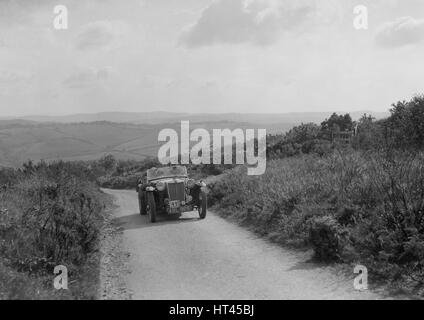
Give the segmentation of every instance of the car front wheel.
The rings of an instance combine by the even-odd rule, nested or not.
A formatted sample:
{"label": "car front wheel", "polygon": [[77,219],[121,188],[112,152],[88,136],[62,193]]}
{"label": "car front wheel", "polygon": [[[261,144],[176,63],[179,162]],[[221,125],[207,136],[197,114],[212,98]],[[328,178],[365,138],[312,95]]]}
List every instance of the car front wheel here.
{"label": "car front wheel", "polygon": [[138,199],[139,205],[139,212],[141,215],[145,215],[147,214],[146,209],[146,205],[144,196],[140,195],[139,195]]}
{"label": "car front wheel", "polygon": [[154,194],[150,192],[147,195],[147,211],[149,218],[152,223],[156,222],[156,204],[154,196]]}
{"label": "car front wheel", "polygon": [[202,191],[199,196],[200,196],[200,204],[198,208],[199,215],[200,219],[204,219],[206,218],[207,210],[207,198],[206,193]]}

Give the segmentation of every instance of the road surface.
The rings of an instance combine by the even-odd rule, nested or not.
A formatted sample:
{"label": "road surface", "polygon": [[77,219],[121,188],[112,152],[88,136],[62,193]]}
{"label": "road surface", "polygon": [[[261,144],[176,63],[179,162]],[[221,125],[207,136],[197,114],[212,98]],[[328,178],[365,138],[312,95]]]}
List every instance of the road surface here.
{"label": "road surface", "polygon": [[260,238],[248,231],[209,212],[205,220],[199,220],[197,212],[186,213],[178,220],[161,220],[154,224],[148,222],[147,217],[138,214],[138,203],[135,191],[104,190],[114,197],[117,207],[114,212],[115,222],[122,230],[122,245],[129,254],[123,281],[132,299],[319,299],[378,299],[382,297],[369,291],[361,292],[353,289],[354,273],[349,277],[336,273],[332,267],[318,265],[308,261],[308,255],[287,250]]}

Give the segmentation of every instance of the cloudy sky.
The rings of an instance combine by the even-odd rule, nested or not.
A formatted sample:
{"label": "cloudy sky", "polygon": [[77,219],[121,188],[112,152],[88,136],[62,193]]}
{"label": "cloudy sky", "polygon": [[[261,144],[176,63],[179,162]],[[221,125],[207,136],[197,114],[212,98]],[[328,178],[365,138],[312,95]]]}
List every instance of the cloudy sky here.
{"label": "cloudy sky", "polygon": [[[364,110],[385,111],[395,102],[424,91],[424,1],[420,0],[144,0],[25,1],[21,0],[0,0],[0,116],[9,116],[31,114],[49,114],[54,115],[84,112],[115,111],[256,112],[278,113],[295,111]],[[360,4],[367,5],[369,12],[369,30],[356,30],[353,26],[353,8]],[[53,29],[54,5],[65,4],[68,9],[69,30]]]}

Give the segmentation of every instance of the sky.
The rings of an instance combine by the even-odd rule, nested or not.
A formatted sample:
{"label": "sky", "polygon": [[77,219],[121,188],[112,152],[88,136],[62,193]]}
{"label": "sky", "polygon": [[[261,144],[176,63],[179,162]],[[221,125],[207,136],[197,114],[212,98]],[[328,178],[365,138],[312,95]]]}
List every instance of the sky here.
{"label": "sky", "polygon": [[[393,103],[424,92],[424,1],[420,0],[125,0],[55,0],[0,0],[0,117],[30,115],[58,115],[112,111],[145,112],[151,111],[224,113],[229,112],[268,113],[369,110],[374,111],[387,111]],[[68,13],[68,30],[56,30],[53,25],[55,14],[52,9],[58,4],[66,6]],[[365,5],[368,10],[368,29],[357,30],[353,23],[355,17],[354,8],[358,5]]]}

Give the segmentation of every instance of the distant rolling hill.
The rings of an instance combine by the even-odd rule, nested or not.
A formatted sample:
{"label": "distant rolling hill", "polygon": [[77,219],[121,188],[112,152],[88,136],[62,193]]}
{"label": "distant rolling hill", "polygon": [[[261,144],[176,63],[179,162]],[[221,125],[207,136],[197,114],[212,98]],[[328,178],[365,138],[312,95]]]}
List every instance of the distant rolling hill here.
{"label": "distant rolling hill", "polygon": [[[0,166],[10,166],[17,167],[29,159],[36,161],[43,159],[48,161],[57,159],[70,160],[91,160],[98,159],[105,154],[112,154],[119,159],[141,159],[151,156],[155,157],[161,144],[158,140],[158,133],[165,128],[173,128],[180,134],[180,123],[175,123],[150,125],[144,124],[139,125],[135,124],[104,122],[78,123],[41,123],[25,122],[21,120],[16,122],[10,121],[0,121]],[[257,128],[253,125],[247,123],[222,121],[220,122],[190,122],[190,129],[204,128],[211,132],[215,128],[228,129],[240,128],[244,130],[250,128]],[[260,128],[266,128],[268,132],[285,131],[290,127],[273,127],[264,125]]]}
{"label": "distant rolling hill", "polygon": [[[163,128],[175,128],[179,133],[181,120],[190,120],[190,129],[199,128],[204,128],[211,132],[215,128],[267,129],[267,133],[275,133],[284,132],[301,123],[313,122],[320,123],[332,113],[319,113],[261,114],[189,114],[160,112],[142,113],[132,113],[116,112],[112,113],[82,114],[57,117],[49,117],[39,116],[0,120],[0,166],[19,166],[24,162],[31,159],[35,161],[60,159],[67,160],[90,160],[97,159],[106,154],[112,154],[121,159],[141,159],[151,156],[156,157],[159,148],[158,135]],[[359,118],[364,112],[351,113],[354,119]],[[382,118],[388,115],[383,113],[377,114],[373,113],[376,118]]]}
{"label": "distant rolling hill", "polygon": [[[188,120],[198,122],[216,122],[220,121],[243,122],[258,124],[274,124],[290,125],[309,122],[313,122],[320,123],[334,112],[299,112],[272,114],[234,113],[225,113],[221,114],[207,113],[183,113],[161,112],[108,112],[66,115],[62,116],[47,116],[39,115],[20,117],[19,120],[42,122],[72,123],[105,121],[121,123],[148,124],[156,124],[178,122],[182,120]],[[356,111],[350,113],[353,119],[357,119],[365,113],[371,114],[377,118],[383,118],[388,116],[387,112]],[[345,112],[336,112],[339,113],[347,113]]]}

